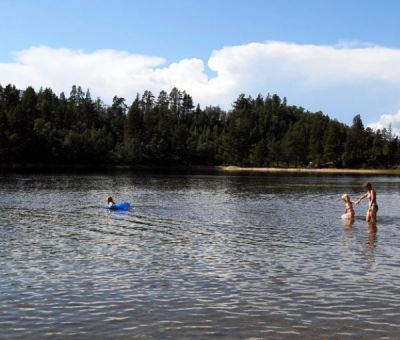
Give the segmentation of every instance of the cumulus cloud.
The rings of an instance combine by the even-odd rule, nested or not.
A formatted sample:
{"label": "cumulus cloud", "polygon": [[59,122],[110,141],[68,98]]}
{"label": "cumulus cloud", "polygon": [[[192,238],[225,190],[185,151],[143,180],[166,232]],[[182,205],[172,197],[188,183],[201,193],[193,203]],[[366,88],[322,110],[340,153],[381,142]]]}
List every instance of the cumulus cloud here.
{"label": "cumulus cloud", "polygon": [[[150,90],[157,95],[160,90],[168,91],[174,86],[186,91],[193,96],[194,100],[202,105],[220,105],[227,110],[240,93],[255,96],[259,94],[275,93],[288,98],[289,104],[300,105],[312,111],[321,110],[333,117],[349,123],[355,114],[361,114],[367,123],[377,121],[381,112],[395,112],[400,106],[400,49],[387,48],[368,44],[343,43],[333,46],[299,44],[274,41],[226,47],[212,51],[207,66],[216,75],[209,77],[204,61],[196,58],[179,60],[168,65],[162,57],[134,54],[112,50],[100,50],[89,53],[82,51],[45,47],[34,47],[14,53],[14,60],[10,63],[0,63],[0,85],[12,83],[21,88],[31,85],[35,87],[50,87],[57,92],[68,92],[74,84],[90,89],[93,95],[101,97],[105,102],[110,102],[114,94],[126,98],[128,102],[134,98],[137,92],[141,93],[145,90]],[[399,122],[394,120],[393,125]]]}
{"label": "cumulus cloud", "polygon": [[400,110],[398,110],[398,112],[392,115],[389,114],[381,115],[378,121],[374,122],[368,126],[374,130],[383,129],[387,129],[391,128],[392,132],[393,135],[400,136]]}
{"label": "cumulus cloud", "polygon": [[10,83],[22,88],[28,86],[41,87],[50,87],[56,91],[69,91],[72,85],[78,85],[91,90],[98,96],[108,100],[115,95],[133,97],[135,92],[151,88],[157,83],[152,76],[153,70],[165,62],[163,58],[139,55],[135,55],[113,50],[101,50],[90,53],[66,49],[57,49],[46,47],[32,47],[32,48],[14,53],[15,62],[10,64],[0,63],[0,80],[1,84]]}

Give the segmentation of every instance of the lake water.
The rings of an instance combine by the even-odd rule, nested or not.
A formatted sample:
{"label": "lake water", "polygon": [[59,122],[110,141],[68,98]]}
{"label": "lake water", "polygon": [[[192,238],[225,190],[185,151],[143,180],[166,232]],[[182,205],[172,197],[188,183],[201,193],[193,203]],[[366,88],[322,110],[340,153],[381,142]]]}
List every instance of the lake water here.
{"label": "lake water", "polygon": [[[104,174],[0,174],[0,338],[133,338],[160,339],[225,338],[229,339],[352,338],[400,338],[400,177],[391,176],[351,176],[274,174],[232,175],[116,171]],[[379,207],[377,229],[371,228],[364,222],[367,201],[355,207],[356,218],[353,226],[346,226],[340,217],[345,207],[339,198],[346,192],[356,199],[363,191],[361,183],[370,180],[377,191]],[[127,212],[110,212],[102,207],[110,194],[117,201],[130,201],[135,207]]]}

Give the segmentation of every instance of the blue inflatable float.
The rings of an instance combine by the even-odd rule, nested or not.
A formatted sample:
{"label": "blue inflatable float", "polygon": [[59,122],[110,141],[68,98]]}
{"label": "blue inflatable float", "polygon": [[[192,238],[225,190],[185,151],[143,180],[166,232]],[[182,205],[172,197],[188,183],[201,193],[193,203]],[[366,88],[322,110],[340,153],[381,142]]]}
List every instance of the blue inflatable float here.
{"label": "blue inflatable float", "polygon": [[128,210],[130,207],[130,203],[126,202],[120,202],[122,203],[117,203],[110,205],[105,206],[106,209],[113,210]]}

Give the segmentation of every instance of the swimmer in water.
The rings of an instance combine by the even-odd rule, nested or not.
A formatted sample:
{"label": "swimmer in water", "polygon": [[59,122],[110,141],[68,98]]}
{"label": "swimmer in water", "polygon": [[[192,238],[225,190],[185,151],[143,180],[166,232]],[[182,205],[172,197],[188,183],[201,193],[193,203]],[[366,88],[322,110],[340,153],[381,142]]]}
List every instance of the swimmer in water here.
{"label": "swimmer in water", "polygon": [[114,199],[110,196],[109,198],[108,196],[107,203],[108,206],[112,206],[116,203],[112,200]]}

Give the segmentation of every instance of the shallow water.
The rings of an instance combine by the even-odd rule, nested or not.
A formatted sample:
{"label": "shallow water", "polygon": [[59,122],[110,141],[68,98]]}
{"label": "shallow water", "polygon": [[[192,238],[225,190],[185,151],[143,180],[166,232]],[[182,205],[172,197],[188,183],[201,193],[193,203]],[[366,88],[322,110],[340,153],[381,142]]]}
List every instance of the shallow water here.
{"label": "shallow water", "polygon": [[[43,175],[9,174],[0,177],[0,338],[62,338],[67,337],[90,338],[224,338],[235,339],[258,338],[284,339],[291,338],[398,338],[400,331],[400,241],[400,177],[391,176],[347,176],[275,174],[233,175],[170,173],[143,173],[123,171],[106,174],[81,174]],[[379,207],[377,229],[371,228],[364,222],[366,200],[356,207],[356,220],[352,226],[346,226],[340,217],[345,207],[339,198],[344,192],[355,198],[362,194],[361,183],[370,180],[377,190]],[[127,212],[111,212],[101,208],[110,194],[118,201],[130,201],[135,207]]]}

